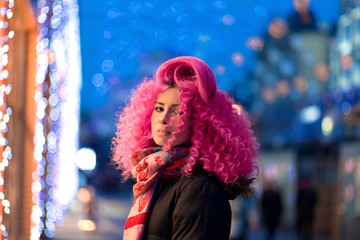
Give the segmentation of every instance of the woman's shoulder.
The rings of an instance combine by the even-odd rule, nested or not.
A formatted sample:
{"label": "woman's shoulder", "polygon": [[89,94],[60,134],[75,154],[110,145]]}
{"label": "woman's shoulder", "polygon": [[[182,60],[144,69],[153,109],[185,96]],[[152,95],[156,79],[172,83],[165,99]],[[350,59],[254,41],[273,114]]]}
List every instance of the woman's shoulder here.
{"label": "woman's shoulder", "polygon": [[220,181],[214,174],[211,174],[203,170],[198,171],[194,172],[191,175],[183,177],[176,182],[174,187],[175,187],[180,191],[188,190],[187,191],[199,194],[197,191],[201,190],[202,191],[206,189],[216,194],[220,193],[224,193],[224,195],[228,200],[232,200],[238,197],[246,198],[255,196],[255,190],[251,186],[251,185],[255,179],[254,178],[246,179],[240,179],[232,184],[225,184]]}
{"label": "woman's shoulder", "polygon": [[200,194],[207,195],[223,193],[225,196],[225,192],[224,188],[218,179],[214,176],[204,171],[197,171],[190,174],[192,175],[185,176],[181,178],[176,181],[175,186],[181,194],[187,193],[191,195],[191,194],[195,194],[198,196],[202,195]]}

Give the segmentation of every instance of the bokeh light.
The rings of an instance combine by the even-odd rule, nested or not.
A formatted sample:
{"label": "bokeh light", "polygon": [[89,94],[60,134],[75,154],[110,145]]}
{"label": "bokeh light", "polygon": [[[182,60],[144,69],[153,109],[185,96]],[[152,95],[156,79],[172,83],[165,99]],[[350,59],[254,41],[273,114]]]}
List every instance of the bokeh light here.
{"label": "bokeh light", "polygon": [[279,18],[274,18],[272,22],[270,24],[268,28],[268,31],[271,36],[275,38],[279,39],[285,36],[286,33],[287,35],[288,29],[286,22],[283,19]]}
{"label": "bokeh light", "polygon": [[300,117],[303,123],[308,124],[314,123],[316,121],[320,118],[321,114],[321,110],[318,106],[314,105],[310,106],[308,106],[303,109],[302,110],[300,113]]}
{"label": "bokeh light", "polygon": [[234,65],[236,65],[238,67],[242,66],[244,62],[244,58],[242,54],[238,52],[236,52],[232,54],[232,58],[231,58]]}
{"label": "bokeh light", "polygon": [[249,38],[246,43],[247,46],[251,49],[255,51],[258,51],[259,52],[263,50],[264,45],[264,41],[261,37],[255,36],[256,37]]}
{"label": "bokeh light", "polygon": [[308,83],[306,79],[304,77],[296,76],[295,78],[294,76],[293,83],[296,88],[297,89],[301,92],[306,92],[308,89]]}
{"label": "bokeh light", "polygon": [[94,150],[90,148],[82,148],[78,150],[76,154],[76,165],[77,165],[79,169],[86,171],[91,171],[95,169],[96,167],[96,154]]}
{"label": "bokeh light", "polygon": [[78,196],[79,201],[83,202],[84,203],[89,203],[91,199],[91,195],[88,189],[84,188],[79,188],[77,196]]}
{"label": "bokeh light", "polygon": [[334,125],[334,121],[333,120],[330,116],[326,116],[322,121],[321,127],[322,129],[322,133],[326,136],[330,135],[332,133]]}
{"label": "bokeh light", "polygon": [[328,80],[330,72],[329,74],[329,72],[328,65],[326,63],[322,62],[318,62],[315,66],[315,73],[317,77],[320,81],[324,82]]}
{"label": "bokeh light", "polygon": [[348,70],[352,67],[353,63],[353,59],[352,56],[348,55],[341,55],[340,60],[340,65],[344,70]]}
{"label": "bokeh light", "polygon": [[96,229],[96,225],[93,221],[89,220],[79,220],[77,223],[78,228],[82,231],[91,232],[91,231],[95,231]]}

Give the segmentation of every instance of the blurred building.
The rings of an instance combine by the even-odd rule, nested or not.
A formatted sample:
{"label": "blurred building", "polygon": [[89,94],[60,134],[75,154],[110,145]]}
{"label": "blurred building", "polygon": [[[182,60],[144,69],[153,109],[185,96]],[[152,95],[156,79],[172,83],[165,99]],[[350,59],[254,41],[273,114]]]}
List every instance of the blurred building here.
{"label": "blurred building", "polygon": [[318,202],[315,211],[314,234],[334,239],[355,239],[355,219],[359,217],[359,180],[354,177],[359,171],[360,145],[358,141],[360,137],[359,118],[359,90],[358,37],[360,33],[359,8],[351,8],[358,5],[355,0],[348,2],[342,15],[337,29],[333,26],[320,24],[312,13],[307,0],[294,0],[295,12],[286,19],[276,18],[269,24],[268,33],[262,38],[263,46],[255,72],[255,77],[258,81],[258,91],[260,96],[253,106],[252,112],[259,116],[257,122],[261,142],[263,146],[261,157],[264,163],[264,171],[261,175],[266,179],[275,180],[281,188],[285,199],[286,219],[294,219],[295,212],[292,212],[296,203],[296,191],[302,179],[310,179],[318,194]]}
{"label": "blurred building", "polygon": [[[36,104],[34,100],[36,88],[34,81],[36,74],[36,48],[38,32],[36,21],[34,17],[34,13],[25,0],[18,1],[1,1],[1,21],[2,25],[9,24],[5,29],[4,25],[1,29],[1,56],[3,60],[5,56],[9,59],[6,65],[2,60],[1,69],[1,87],[9,88],[10,86],[11,91],[1,91],[1,118],[2,124],[7,123],[8,127],[1,129],[2,140],[0,152],[3,157],[1,164],[1,170],[2,188],[1,192],[2,206],[0,212],[1,218],[1,234],[0,239],[29,239],[31,231],[31,218],[33,202],[32,199],[32,174],[35,170],[35,166],[33,154],[34,150],[34,145],[33,140],[34,136]],[[7,122],[5,118],[9,118]]]}
{"label": "blurred building", "polygon": [[343,13],[339,20],[336,39],[336,43],[333,47],[331,53],[331,59],[330,63],[333,77],[330,82],[330,91],[338,96],[338,102],[333,104],[332,112],[338,112],[339,118],[344,127],[345,142],[338,147],[339,151],[338,166],[338,178],[337,182],[339,187],[338,196],[340,204],[339,206],[341,221],[341,236],[345,239],[353,239],[354,236],[360,236],[359,224],[360,214],[360,145],[358,135],[360,131],[360,34],[360,2],[356,0],[342,1],[342,7]]}

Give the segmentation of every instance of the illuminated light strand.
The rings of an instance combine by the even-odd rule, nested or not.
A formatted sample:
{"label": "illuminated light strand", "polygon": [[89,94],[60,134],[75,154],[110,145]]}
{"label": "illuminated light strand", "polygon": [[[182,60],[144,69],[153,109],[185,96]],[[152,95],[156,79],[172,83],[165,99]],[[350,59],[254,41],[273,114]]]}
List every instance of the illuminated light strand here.
{"label": "illuminated light strand", "polygon": [[[55,224],[62,220],[64,210],[70,203],[70,199],[63,199],[70,194],[63,191],[74,188],[71,198],[75,199],[77,188],[77,179],[73,177],[77,171],[75,163],[75,156],[77,145],[78,128],[74,129],[74,122],[79,122],[79,98],[81,77],[80,66],[80,52],[79,41],[78,22],[74,16],[74,11],[77,15],[78,7],[76,1],[63,0],[59,1],[43,1],[38,1],[38,21],[41,27],[36,49],[38,53],[36,82],[37,88],[35,95],[37,106],[34,144],[34,158],[37,163],[36,169],[33,173],[33,183],[32,187],[33,199],[32,219],[31,240],[44,237],[52,239],[55,235]],[[70,185],[64,186],[63,181],[70,181]],[[73,40],[69,45],[64,44]],[[71,161],[75,167],[71,168]],[[70,140],[74,138],[74,143]],[[71,169],[74,170],[72,175]]]}
{"label": "illuminated light strand", "polygon": [[3,6],[0,10],[0,20],[1,18],[0,31],[0,153],[2,157],[0,164],[0,202],[2,206],[0,212],[0,229],[1,233],[0,238],[2,240],[7,240],[9,236],[8,235],[7,229],[3,222],[6,215],[10,214],[10,201],[6,199],[4,191],[5,180],[4,179],[5,171],[9,164],[12,157],[11,147],[8,145],[8,141],[6,135],[8,128],[7,124],[10,120],[10,117],[12,113],[12,109],[9,107],[7,107],[6,100],[6,95],[9,95],[12,89],[12,84],[6,84],[3,82],[9,79],[9,73],[7,69],[8,61],[9,55],[8,57],[9,46],[7,43],[9,39],[13,38],[16,32],[8,30],[9,24],[8,20],[12,19],[13,14],[12,9],[14,6],[14,0],[9,0],[4,1],[9,5],[7,7]]}
{"label": "illuminated light strand", "polygon": [[[58,142],[59,148],[59,164],[56,170],[60,173],[56,176],[56,182],[59,183],[56,193],[56,198],[62,206],[56,216],[59,223],[62,223],[63,211],[68,209],[77,195],[78,185],[78,169],[76,165],[76,153],[79,147],[79,130],[80,108],[81,71],[80,42],[78,10],[79,8],[76,0],[63,0],[64,11],[66,11],[67,21],[62,23],[67,25],[63,32],[66,37],[66,41],[63,41],[63,48],[58,47],[54,48],[57,61],[60,65],[66,66],[67,74],[63,79],[64,86],[66,90],[66,96],[60,96],[62,99],[60,106],[61,113],[60,124],[61,124],[60,133],[61,137]],[[63,49],[63,54],[55,50]],[[60,72],[60,75],[64,76],[64,72]],[[63,70],[63,67],[59,71]]]}
{"label": "illuminated light strand", "polygon": [[32,187],[33,201],[33,205],[31,217],[32,222],[31,235],[30,240],[37,240],[41,238],[43,234],[52,236],[50,234],[46,234],[48,231],[46,223],[47,213],[47,203],[49,199],[46,191],[52,189],[47,189],[47,166],[48,162],[47,155],[48,150],[47,145],[47,130],[46,126],[48,103],[46,93],[50,88],[46,82],[47,75],[49,74],[50,63],[49,61],[50,51],[48,46],[50,42],[48,36],[50,36],[48,19],[51,13],[49,10],[50,2],[41,0],[37,6],[39,13],[37,20],[40,25],[40,34],[36,48],[37,52],[37,64],[35,100],[37,105],[35,129],[34,144],[34,157],[36,164],[36,168],[32,175],[33,179]]}

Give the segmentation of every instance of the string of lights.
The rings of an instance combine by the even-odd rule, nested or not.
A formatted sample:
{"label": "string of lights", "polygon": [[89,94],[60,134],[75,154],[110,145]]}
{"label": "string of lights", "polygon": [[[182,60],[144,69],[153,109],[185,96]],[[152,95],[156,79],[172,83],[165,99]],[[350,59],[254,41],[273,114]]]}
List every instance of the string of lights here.
{"label": "string of lights", "polygon": [[8,57],[9,47],[8,43],[9,39],[13,38],[15,33],[14,31],[9,30],[9,21],[13,15],[14,0],[7,0],[1,2],[0,19],[0,88],[0,153],[2,158],[0,165],[0,198],[2,206],[0,210],[0,228],[1,234],[0,239],[7,239],[8,235],[7,229],[4,223],[4,219],[6,215],[10,214],[10,203],[7,199],[4,192],[4,177],[6,168],[7,168],[12,157],[11,148],[8,144],[6,136],[8,129],[7,125],[10,119],[12,112],[11,107],[8,107],[6,101],[6,96],[10,94],[12,86],[9,82],[9,72],[7,68],[8,64]]}
{"label": "string of lights", "polygon": [[37,52],[37,64],[36,85],[35,100],[37,104],[35,131],[34,142],[35,146],[34,151],[34,156],[36,163],[36,171],[32,174],[33,178],[32,190],[33,196],[33,206],[31,220],[32,218],[31,240],[40,239],[41,234],[45,233],[46,223],[44,222],[46,214],[46,191],[46,166],[47,162],[46,155],[46,109],[48,105],[48,101],[44,94],[48,89],[46,82],[46,76],[48,75],[49,67],[49,55],[48,46],[50,41],[48,37],[50,34],[48,31],[47,21],[49,10],[49,4],[45,1],[39,1],[37,7],[40,13],[37,20],[40,25],[40,36],[38,37]]}
{"label": "string of lights", "polygon": [[37,62],[36,89],[35,98],[37,107],[34,143],[35,143],[34,155],[37,165],[36,170],[33,174],[33,203],[31,239],[51,238],[55,236],[55,226],[62,223],[63,213],[75,197],[77,189],[77,169],[75,163],[75,155],[78,145],[79,97],[81,77],[80,69],[80,52],[78,32],[77,11],[78,7],[76,1],[48,1],[42,0],[37,3],[38,16],[37,20],[40,26],[40,34],[38,38],[37,51],[38,55]]}

